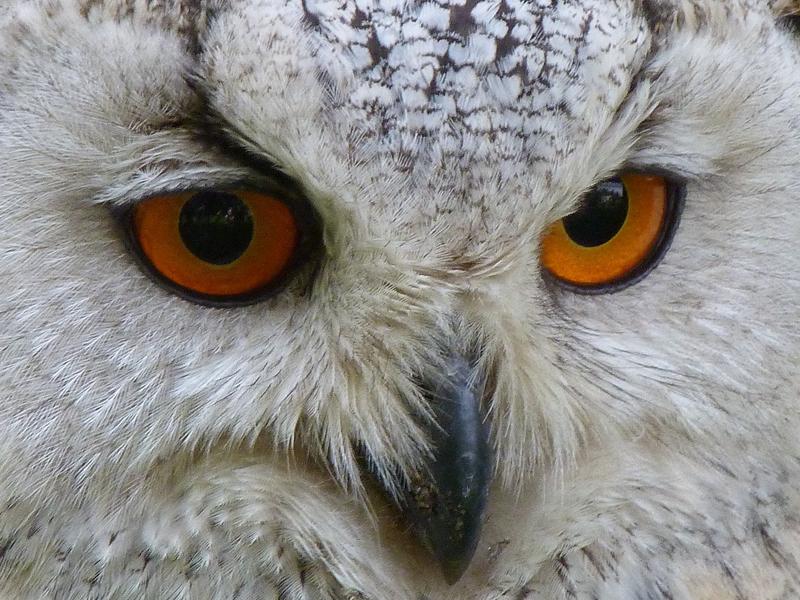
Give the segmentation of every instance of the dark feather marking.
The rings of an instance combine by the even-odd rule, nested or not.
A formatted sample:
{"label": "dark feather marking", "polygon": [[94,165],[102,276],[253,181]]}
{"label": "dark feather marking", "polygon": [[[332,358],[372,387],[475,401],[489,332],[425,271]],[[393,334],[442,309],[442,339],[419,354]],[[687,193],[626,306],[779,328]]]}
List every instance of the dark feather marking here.
{"label": "dark feather marking", "polygon": [[566,559],[563,555],[558,557],[554,566],[555,567],[555,571],[561,582],[564,589],[564,592],[567,598],[577,598],[577,592],[571,579],[569,576],[570,568]]}
{"label": "dark feather marking", "polygon": [[674,597],[670,590],[666,588],[662,582],[656,581],[655,585],[662,596],[663,600],[674,600]]}
{"label": "dark feather marking", "polygon": [[589,564],[591,564],[597,573],[604,582],[606,579],[606,574],[604,569],[592,551],[588,547],[584,547],[580,549],[580,550],[587,560]]}
{"label": "dark feather marking", "polygon": [[735,574],[726,560],[723,552],[711,538],[709,535],[706,535],[706,544],[713,552],[717,564],[720,568],[725,576],[730,582],[734,590],[736,600],[747,600],[745,596],[740,588]]}
{"label": "dark feather marking", "polygon": [[12,547],[15,542],[15,538],[7,538],[0,547],[0,561],[4,560],[5,557],[10,548]]}
{"label": "dark feather marking", "polygon": [[526,600],[532,592],[533,590],[527,586],[527,584],[521,588],[517,593],[514,598],[514,600]]}

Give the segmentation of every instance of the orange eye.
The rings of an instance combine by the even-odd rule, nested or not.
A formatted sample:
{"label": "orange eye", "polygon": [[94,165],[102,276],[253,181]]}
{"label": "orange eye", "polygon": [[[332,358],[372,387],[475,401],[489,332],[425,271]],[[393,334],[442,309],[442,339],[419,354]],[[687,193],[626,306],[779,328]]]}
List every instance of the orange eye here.
{"label": "orange eye", "polygon": [[251,191],[226,191],[208,190],[152,197],[140,203],[133,209],[130,222],[132,237],[148,267],[168,286],[182,295],[211,303],[246,302],[260,296],[265,289],[272,289],[290,267],[300,245],[302,235],[295,213],[288,204],[273,196]]}
{"label": "orange eye", "polygon": [[588,194],[579,210],[554,224],[546,234],[542,242],[541,261],[546,270],[562,283],[579,291],[613,291],[640,278],[656,263],[666,249],[676,226],[681,196],[678,187],[660,176],[636,174],[628,174],[602,182]]}

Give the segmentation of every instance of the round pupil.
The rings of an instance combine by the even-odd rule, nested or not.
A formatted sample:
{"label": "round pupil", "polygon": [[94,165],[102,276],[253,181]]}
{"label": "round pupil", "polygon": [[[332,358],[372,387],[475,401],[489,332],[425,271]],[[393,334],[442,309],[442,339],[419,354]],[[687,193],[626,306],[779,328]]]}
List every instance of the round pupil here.
{"label": "round pupil", "polygon": [[586,247],[593,247],[601,245],[611,240],[621,229],[626,219],[628,211],[628,196],[623,183],[620,179],[612,179],[598,185],[586,198],[581,208],[574,213],[564,218],[564,226],[569,237],[577,244]]}
{"label": "round pupil", "polygon": [[243,254],[249,246],[253,236],[253,218],[248,206],[234,194],[211,191],[197,193],[181,209],[179,221],[179,231],[184,244],[192,253],[203,261],[217,265],[223,265],[233,262]]}

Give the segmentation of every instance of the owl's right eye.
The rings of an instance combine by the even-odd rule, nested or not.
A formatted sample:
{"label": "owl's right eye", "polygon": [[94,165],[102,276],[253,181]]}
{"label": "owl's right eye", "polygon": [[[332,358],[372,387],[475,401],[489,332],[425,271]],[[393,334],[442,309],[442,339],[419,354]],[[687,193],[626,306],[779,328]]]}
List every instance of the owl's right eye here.
{"label": "owl's right eye", "polygon": [[168,194],[149,198],[137,204],[128,215],[129,238],[136,252],[149,272],[169,289],[190,300],[218,306],[247,304],[261,299],[275,291],[304,254],[303,248],[308,245],[308,216],[293,203],[288,202],[278,196],[249,190],[213,190]]}

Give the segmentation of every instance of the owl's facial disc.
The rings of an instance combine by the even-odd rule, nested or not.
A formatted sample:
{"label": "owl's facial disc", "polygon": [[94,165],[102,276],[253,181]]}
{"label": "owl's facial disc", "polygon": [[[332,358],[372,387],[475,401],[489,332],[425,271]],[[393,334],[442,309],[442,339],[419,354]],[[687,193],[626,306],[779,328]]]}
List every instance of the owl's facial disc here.
{"label": "owl's facial disc", "polygon": [[474,371],[469,361],[459,353],[451,353],[443,359],[441,371],[425,378],[423,389],[435,417],[435,423],[426,422],[433,450],[424,471],[413,475],[400,501],[409,523],[422,544],[435,558],[441,566],[445,580],[450,584],[457,582],[471,562],[480,536],[490,481],[490,465],[488,430],[483,420],[480,408],[483,385],[473,377]]}

